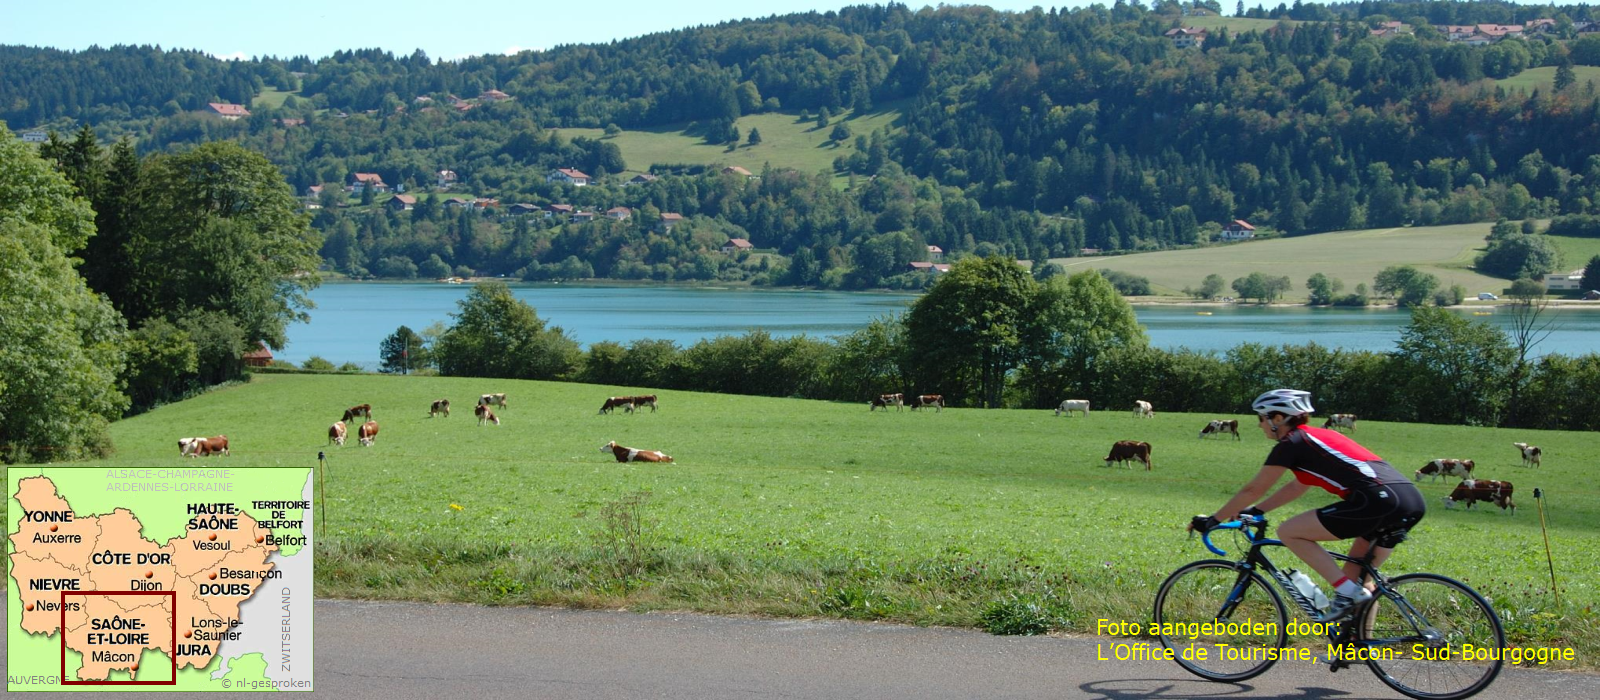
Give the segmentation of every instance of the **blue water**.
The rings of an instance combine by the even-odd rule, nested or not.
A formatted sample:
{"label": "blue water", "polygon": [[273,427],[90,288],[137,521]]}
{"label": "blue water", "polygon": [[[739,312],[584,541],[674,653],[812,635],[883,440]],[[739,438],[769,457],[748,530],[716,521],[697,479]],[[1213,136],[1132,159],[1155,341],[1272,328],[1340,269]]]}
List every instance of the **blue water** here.
{"label": "blue water", "polygon": [[[916,297],[906,294],[640,286],[514,285],[514,295],[533,306],[548,325],[560,326],[583,345],[605,340],[668,339],[686,347],[703,338],[761,328],[780,338],[801,334],[822,337],[849,333],[878,317],[904,310]],[[1223,351],[1243,342],[1304,344],[1313,341],[1326,346],[1382,351],[1392,349],[1410,315],[1393,309],[1338,309],[1231,307],[1152,306],[1135,309],[1156,347]],[[289,345],[277,357],[298,364],[315,354],[339,364],[348,361],[376,368],[379,342],[402,324],[420,332],[434,322],[448,322],[471,286],[430,283],[328,283],[312,292],[311,322],[289,327]],[[1556,328],[1535,351],[1573,355],[1600,351],[1600,310],[1570,309],[1555,313]],[[1500,312],[1478,318],[1463,310],[1464,316],[1506,327],[1510,315]]]}

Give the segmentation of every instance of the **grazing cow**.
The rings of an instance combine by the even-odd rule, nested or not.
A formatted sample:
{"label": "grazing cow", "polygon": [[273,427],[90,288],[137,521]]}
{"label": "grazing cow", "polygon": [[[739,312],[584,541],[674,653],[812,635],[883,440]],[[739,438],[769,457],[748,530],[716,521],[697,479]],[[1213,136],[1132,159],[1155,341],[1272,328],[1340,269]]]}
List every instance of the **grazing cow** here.
{"label": "grazing cow", "polygon": [[669,463],[674,462],[673,458],[659,451],[647,450],[642,450],[620,446],[616,442],[612,441],[601,447],[599,451],[604,452],[608,451],[612,452],[618,462],[658,462]]}
{"label": "grazing cow", "polygon": [[506,393],[497,393],[495,394],[485,394],[481,395],[479,400],[478,405],[490,405],[497,406],[503,409],[506,408]]}
{"label": "grazing cow", "polygon": [[369,422],[372,419],[371,408],[370,404],[363,404],[346,409],[340,422],[354,422],[355,418],[360,417],[366,418]]}
{"label": "grazing cow", "polygon": [[1524,466],[1528,466],[1537,467],[1541,465],[1542,451],[1539,447],[1520,442],[1513,443],[1521,452]]}
{"label": "grazing cow", "polygon": [[1219,435],[1227,433],[1232,434],[1236,441],[1241,439],[1238,430],[1239,421],[1235,419],[1219,420],[1211,420],[1205,428],[1203,428],[1198,437],[1203,438],[1207,435],[1214,434]]}
{"label": "grazing cow", "polygon": [[599,414],[613,413],[615,408],[624,407],[631,412],[633,403],[632,404],[633,397],[608,397],[603,404],[599,411]]}
{"label": "grazing cow", "polygon": [[1415,472],[1414,480],[1419,482],[1423,476],[1429,476],[1431,481],[1436,480],[1440,477],[1457,477],[1463,479],[1469,479],[1476,463],[1472,460],[1448,459],[1436,459],[1431,461],[1423,467]]}
{"label": "grazing cow", "polygon": [[1330,428],[1337,430],[1343,428],[1354,432],[1356,429],[1357,414],[1331,414],[1322,427],[1326,429]]}
{"label": "grazing cow", "polygon": [[500,425],[500,420],[494,413],[488,404],[480,404],[476,406],[475,411],[480,426],[491,422],[495,425]]}
{"label": "grazing cow", "polygon": [[198,456],[196,453],[205,441],[205,437],[189,437],[179,439],[180,453],[181,456]]}
{"label": "grazing cow", "polygon": [[915,410],[919,408],[934,407],[937,413],[941,411],[944,403],[942,395],[921,395],[913,397],[909,406],[911,410]]}
{"label": "grazing cow", "polygon": [[1090,410],[1090,402],[1087,400],[1064,400],[1054,412],[1057,417],[1063,414],[1070,416],[1073,411],[1081,412],[1086,417]]}
{"label": "grazing cow", "polygon": [[361,446],[370,446],[374,444],[376,436],[379,431],[379,425],[375,421],[369,420],[360,426],[358,434],[358,441]]}
{"label": "grazing cow", "polygon": [[1142,400],[1137,400],[1133,409],[1133,417],[1153,418],[1154,413],[1153,408],[1150,402]]}
{"label": "grazing cow", "polygon": [[1121,463],[1131,460],[1143,461],[1148,471],[1153,468],[1151,456],[1152,449],[1150,444],[1146,442],[1125,440],[1114,443],[1109,455],[1105,458],[1106,466],[1110,467],[1113,462]]}
{"label": "grazing cow", "polygon": [[894,394],[883,394],[872,400],[869,404],[869,412],[880,407],[885,408],[886,412],[889,406],[894,406],[898,412],[904,405],[903,394],[899,393]]}
{"label": "grazing cow", "polygon": [[198,445],[195,450],[190,456],[208,456],[212,454],[219,453],[225,456],[230,456],[229,443],[227,437],[223,435],[213,437],[200,439]]}
{"label": "grazing cow", "polygon": [[429,418],[436,417],[434,416],[441,413],[444,417],[448,417],[450,413],[450,403],[448,399],[440,399],[432,402],[429,413]]}
{"label": "grazing cow", "polygon": [[629,401],[629,405],[625,407],[625,411],[629,412],[640,411],[646,406],[650,407],[653,414],[657,409],[657,395],[640,395],[638,396],[626,397]]}
{"label": "grazing cow", "polygon": [[345,423],[341,421],[332,424],[329,429],[328,434],[330,444],[336,444],[342,447],[345,442],[347,434]]}
{"label": "grazing cow", "polygon": [[1445,498],[1445,506],[1453,507],[1456,502],[1465,501],[1469,510],[1476,501],[1491,502],[1499,506],[1503,512],[1514,515],[1516,507],[1512,499],[1514,489],[1512,483],[1507,481],[1465,479]]}

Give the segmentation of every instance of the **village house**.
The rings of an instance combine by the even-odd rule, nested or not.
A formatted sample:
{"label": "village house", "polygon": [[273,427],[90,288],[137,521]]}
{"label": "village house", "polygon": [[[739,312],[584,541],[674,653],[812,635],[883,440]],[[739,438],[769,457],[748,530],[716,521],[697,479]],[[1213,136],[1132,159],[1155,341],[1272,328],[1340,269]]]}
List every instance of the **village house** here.
{"label": "village house", "polygon": [[250,116],[250,112],[242,105],[223,103],[208,103],[209,113],[231,121]]}
{"label": "village house", "polygon": [[41,130],[25,131],[21,137],[23,142],[32,143],[42,143],[48,141],[48,136],[47,132]]}
{"label": "village house", "polygon": [[607,210],[604,216],[620,221],[624,221],[631,217],[632,210],[626,207],[617,206]]}
{"label": "village house", "polygon": [[1164,35],[1172,41],[1174,47],[1179,49],[1202,46],[1208,36],[1204,28],[1184,27],[1179,27],[1167,31]]}
{"label": "village house", "polygon": [[682,222],[684,218],[681,214],[675,213],[662,213],[660,219],[659,228],[665,232],[670,232],[674,226]]}
{"label": "village house", "polygon": [[473,199],[472,204],[475,209],[482,210],[491,207],[500,207],[500,200],[493,198],[480,198],[482,197]]}
{"label": "village house", "polygon": [[246,366],[253,367],[266,367],[270,365],[273,359],[273,356],[269,349],[263,343],[259,343],[258,348],[242,355],[240,359]]}
{"label": "village house", "polygon": [[1544,277],[1544,283],[1547,290],[1552,293],[1562,293],[1580,291],[1581,283],[1584,272],[1581,268],[1567,273],[1552,273]]}
{"label": "village house", "polygon": [[926,246],[929,259],[936,262],[942,260],[944,252],[939,246],[931,245]]}
{"label": "village house", "polygon": [[569,220],[572,223],[585,223],[593,221],[596,216],[594,212],[580,211],[575,211],[570,215]]}
{"label": "village house", "polygon": [[458,197],[451,197],[444,200],[443,205],[446,209],[456,209],[468,207],[472,205],[472,200]]}
{"label": "village house", "polygon": [[546,178],[547,182],[556,183],[563,183],[570,184],[574,186],[588,186],[591,182],[592,178],[586,174],[578,170],[569,168],[561,168],[551,172]]}
{"label": "village house", "polygon": [[358,195],[362,193],[366,187],[371,187],[374,192],[385,192],[389,191],[389,187],[385,184],[381,176],[375,173],[358,173],[352,173],[352,181],[350,187],[352,192]]}
{"label": "village house", "polygon": [[536,213],[541,212],[542,208],[537,205],[526,203],[516,203],[507,207],[507,212],[512,215],[530,215]]}
{"label": "village house", "polygon": [[626,181],[625,186],[637,186],[644,185],[659,179],[657,176],[647,173],[641,173]]}
{"label": "village house", "polygon": [[408,211],[414,209],[417,202],[416,197],[409,195],[400,194],[392,197],[386,202],[386,206],[393,211]]}
{"label": "village house", "polygon": [[498,102],[512,99],[511,96],[497,89],[491,89],[481,93],[478,99],[491,102]]}
{"label": "village house", "polygon": [[559,216],[568,217],[576,211],[572,205],[562,204],[553,204],[546,208],[545,217],[549,218],[553,216]]}
{"label": "village house", "polygon": [[948,272],[950,268],[949,264],[916,261],[908,263],[908,270],[912,272],[928,272],[939,273]]}
{"label": "village house", "polygon": [[443,190],[447,190],[456,184],[458,178],[456,173],[451,170],[441,170],[437,172],[437,187]]}
{"label": "village house", "polygon": [[721,252],[725,254],[731,255],[741,251],[750,251],[755,250],[753,246],[748,240],[741,238],[732,238],[721,247]]}
{"label": "village house", "polygon": [[1218,235],[1218,240],[1227,242],[1252,239],[1255,235],[1255,228],[1250,224],[1243,220],[1237,220],[1225,225],[1222,230]]}
{"label": "village house", "polygon": [[748,179],[754,177],[750,171],[740,166],[727,166],[720,170],[720,174],[729,174],[742,176]]}
{"label": "village house", "polygon": [[312,185],[307,187],[307,192],[306,196],[310,198],[316,198],[320,196],[324,190],[324,186],[319,184],[320,185]]}

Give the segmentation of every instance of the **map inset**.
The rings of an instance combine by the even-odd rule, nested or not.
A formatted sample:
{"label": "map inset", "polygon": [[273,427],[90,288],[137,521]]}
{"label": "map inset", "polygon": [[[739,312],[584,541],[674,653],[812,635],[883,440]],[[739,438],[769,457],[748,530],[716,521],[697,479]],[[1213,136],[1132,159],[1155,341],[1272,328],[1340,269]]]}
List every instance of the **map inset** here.
{"label": "map inset", "polygon": [[133,685],[184,690],[311,690],[311,470],[307,468],[198,469],[41,468],[8,469],[8,542],[7,629],[8,690],[106,690],[108,685]]}

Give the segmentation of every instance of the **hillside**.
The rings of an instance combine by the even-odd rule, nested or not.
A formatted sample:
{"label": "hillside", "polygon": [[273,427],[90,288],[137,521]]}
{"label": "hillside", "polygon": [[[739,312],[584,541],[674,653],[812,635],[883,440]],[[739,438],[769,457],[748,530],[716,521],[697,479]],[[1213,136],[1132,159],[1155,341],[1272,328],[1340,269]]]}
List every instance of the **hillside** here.
{"label": "hillside", "polygon": [[1184,250],[1161,251],[1118,256],[1059,259],[1052,260],[1072,271],[1083,268],[1112,269],[1148,277],[1157,293],[1180,294],[1185,287],[1198,288],[1207,274],[1220,274],[1227,282],[1254,272],[1289,276],[1295,286],[1286,298],[1303,300],[1306,295],[1304,281],[1317,272],[1343,281],[1347,292],[1363,281],[1370,287],[1375,275],[1386,266],[1412,265],[1439,278],[1444,288],[1461,283],[1472,295],[1483,290],[1498,293],[1509,284],[1506,280],[1485,276],[1468,269],[1474,257],[1484,247],[1490,224],[1465,224],[1450,226],[1359,230],[1253,241]]}
{"label": "hillside", "polygon": [[[486,379],[270,375],[112,424],[118,455],[87,466],[154,469],[180,463],[172,436],[226,433],[234,455],[184,463],[238,468],[281,463],[312,463],[326,451],[327,535],[317,543],[317,591],[335,597],[679,609],[805,617],[845,617],[973,626],[984,608],[1017,595],[1048,607],[1061,629],[1086,632],[1099,617],[1140,619],[1167,572],[1206,553],[1180,533],[1190,515],[1218,505],[1259,466],[1265,440],[1195,440],[1196,430],[1213,416],[1159,412],[1152,420],[1135,420],[1119,409],[1060,419],[1045,411],[950,409],[939,412],[868,413],[864,405],[661,390],[659,413],[594,415],[605,396],[641,393],[641,388]],[[1551,546],[1581,570],[1600,548],[1600,491],[1580,478],[1591,434],[1362,422],[1360,441],[1408,473],[1440,454],[1477,459],[1479,474],[1515,481],[1523,511],[1512,518],[1482,507],[1450,510],[1438,505],[1450,483],[1423,483],[1430,514],[1392,561],[1395,571],[1432,570],[1468,580],[1506,609],[1513,641],[1554,643],[1557,628],[1524,623],[1521,615],[1545,611],[1566,616],[1559,641],[1592,666],[1599,644],[1594,580],[1564,577],[1561,608],[1544,593],[1546,570],[1531,488],[1545,486],[1561,506],[1549,520]],[[382,430],[374,448],[326,445],[325,434],[341,406],[370,402]],[[1154,471],[1104,467],[1105,446],[1117,439],[1140,439],[1154,443]],[[482,392],[507,392],[502,426],[478,427],[467,409]],[[626,446],[666,451],[674,464],[619,464],[599,447],[612,440]],[[642,529],[636,538],[623,536],[606,515],[635,496]],[[1510,441],[1536,441],[1546,452],[1540,472],[1524,469]],[[1462,557],[1463,543],[1487,538],[1512,556]],[[458,411],[448,419],[425,417],[431,399],[454,399]],[[1324,503],[1327,496],[1310,496],[1298,510]]]}

